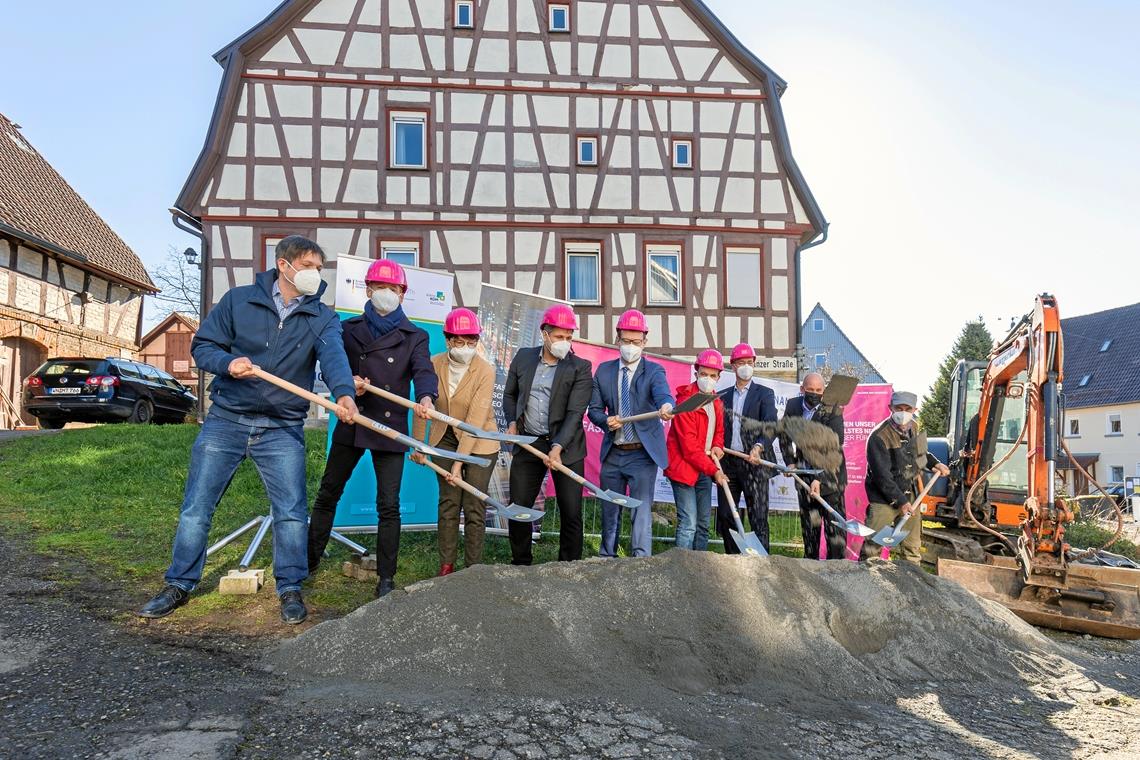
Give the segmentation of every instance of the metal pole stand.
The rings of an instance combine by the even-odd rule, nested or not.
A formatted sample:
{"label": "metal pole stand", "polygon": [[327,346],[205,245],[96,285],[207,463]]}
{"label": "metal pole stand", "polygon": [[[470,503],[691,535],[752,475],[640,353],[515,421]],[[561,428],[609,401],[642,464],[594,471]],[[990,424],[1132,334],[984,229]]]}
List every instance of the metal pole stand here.
{"label": "metal pole stand", "polygon": [[[264,570],[250,570],[250,566],[272,524],[271,515],[262,515],[252,519],[244,525],[224,537],[208,548],[206,554],[208,558],[249,531],[256,528],[250,544],[241,559],[237,570],[231,570],[219,582],[219,594],[256,594],[264,582]],[[369,554],[368,549],[334,530],[330,534],[330,538],[344,545],[352,552],[364,557]]]}

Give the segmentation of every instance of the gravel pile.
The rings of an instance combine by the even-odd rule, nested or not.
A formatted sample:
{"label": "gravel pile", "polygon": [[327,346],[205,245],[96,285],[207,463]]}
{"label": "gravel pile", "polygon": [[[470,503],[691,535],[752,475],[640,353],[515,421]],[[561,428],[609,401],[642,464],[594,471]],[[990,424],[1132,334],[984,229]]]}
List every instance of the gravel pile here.
{"label": "gravel pile", "polygon": [[273,668],[293,675],[365,680],[388,687],[436,694],[456,689],[537,697],[600,696],[650,702],[683,694],[726,693],[760,697],[881,698],[923,682],[969,682],[1008,678],[1033,680],[1074,667],[1051,642],[1000,606],[981,600],[955,584],[902,564],[805,561],[776,556],[760,559],[673,550],[649,559],[546,564],[538,567],[479,566],[450,576],[419,583],[283,643],[270,657]]}

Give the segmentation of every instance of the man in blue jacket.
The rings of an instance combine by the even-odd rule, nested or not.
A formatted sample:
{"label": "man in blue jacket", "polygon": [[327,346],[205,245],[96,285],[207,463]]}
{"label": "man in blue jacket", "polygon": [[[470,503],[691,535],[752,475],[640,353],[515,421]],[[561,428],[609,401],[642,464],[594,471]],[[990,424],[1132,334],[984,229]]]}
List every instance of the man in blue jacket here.
{"label": "man in blue jacket", "polygon": [[[650,556],[652,552],[652,507],[658,470],[669,466],[662,421],[654,419],[623,424],[620,419],[648,412],[658,412],[663,420],[669,420],[674,402],[663,366],[642,357],[648,333],[647,319],[639,310],[627,310],[618,320],[617,333],[620,358],[600,364],[593,380],[592,398],[588,411],[589,420],[605,431],[600,453],[601,487],[625,494],[642,502],[632,514],[631,546],[634,557]],[[602,502],[602,534],[600,556],[615,557],[619,538],[622,508],[609,502]]]}
{"label": "man in blue jacket", "polygon": [[353,378],[343,346],[339,316],[319,299],[327,286],[320,274],[326,256],[316,243],[294,234],[276,245],[276,269],[258,275],[254,284],[230,289],[207,315],[193,340],[191,352],[199,369],[213,374],[210,411],[193,446],[185,492],[165,587],[137,613],[144,618],[164,617],[183,604],[201,580],[213,513],[243,459],[253,459],[269,498],[273,523],[273,566],[283,622],[300,623],[308,615],[299,589],[308,574],[306,551],[307,527],[306,461],[303,428],[310,402],[252,376],[255,366],[311,391],[317,362],[338,403],[337,418],[349,423],[357,411]]}

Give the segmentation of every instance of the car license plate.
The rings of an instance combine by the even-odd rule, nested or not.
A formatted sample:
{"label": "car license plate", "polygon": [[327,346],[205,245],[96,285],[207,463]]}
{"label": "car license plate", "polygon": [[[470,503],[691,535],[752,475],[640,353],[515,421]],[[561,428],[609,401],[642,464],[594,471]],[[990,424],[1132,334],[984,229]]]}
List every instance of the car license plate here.
{"label": "car license plate", "polygon": [[79,387],[57,387],[55,388],[47,388],[50,395],[79,395],[83,389]]}

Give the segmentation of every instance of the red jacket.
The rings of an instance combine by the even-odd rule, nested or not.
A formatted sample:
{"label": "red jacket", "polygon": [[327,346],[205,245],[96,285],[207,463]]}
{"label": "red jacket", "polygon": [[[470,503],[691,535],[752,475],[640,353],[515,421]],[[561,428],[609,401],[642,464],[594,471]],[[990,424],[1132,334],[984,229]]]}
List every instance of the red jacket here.
{"label": "red jacket", "polygon": [[[706,409],[679,415],[672,419],[667,438],[667,451],[669,459],[669,465],[664,474],[671,480],[690,486],[695,485],[700,475],[715,476],[718,470],[714,461],[707,453],[705,445],[708,432],[709,419]],[[711,446],[724,448],[724,406],[718,397],[714,402],[713,420],[715,425]],[[698,392],[696,382],[677,388],[676,398],[678,405]]]}

